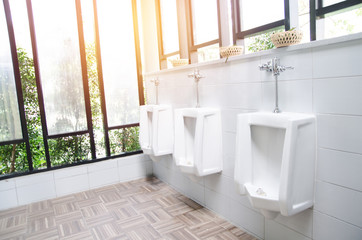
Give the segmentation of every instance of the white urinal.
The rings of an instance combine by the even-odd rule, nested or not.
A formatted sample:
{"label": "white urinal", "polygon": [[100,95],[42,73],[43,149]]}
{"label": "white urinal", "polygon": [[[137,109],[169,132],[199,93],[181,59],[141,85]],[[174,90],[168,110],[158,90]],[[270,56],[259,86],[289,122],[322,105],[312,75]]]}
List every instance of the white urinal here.
{"label": "white urinal", "polygon": [[259,113],[239,114],[237,120],[236,154],[234,179],[240,194],[246,194],[248,197],[253,207],[259,209],[264,216],[268,218],[275,218],[279,213],[284,216],[291,216],[308,208],[313,206],[314,192],[314,180],[316,145],[316,136],[315,115],[291,113]]}
{"label": "white urinal", "polygon": [[[141,148],[145,154],[152,156],[160,156],[168,154],[172,154],[173,150],[173,144],[174,140],[173,131],[174,133],[173,124],[173,111],[171,106],[167,105],[144,105],[140,107],[140,123],[139,140]],[[155,160],[154,158],[151,159]]]}
{"label": "white urinal", "polygon": [[176,164],[182,172],[195,176],[200,177],[222,171],[223,162],[222,155],[222,144],[221,121],[220,111],[218,109],[206,108],[184,108],[184,109],[175,109],[175,139],[173,156]]}

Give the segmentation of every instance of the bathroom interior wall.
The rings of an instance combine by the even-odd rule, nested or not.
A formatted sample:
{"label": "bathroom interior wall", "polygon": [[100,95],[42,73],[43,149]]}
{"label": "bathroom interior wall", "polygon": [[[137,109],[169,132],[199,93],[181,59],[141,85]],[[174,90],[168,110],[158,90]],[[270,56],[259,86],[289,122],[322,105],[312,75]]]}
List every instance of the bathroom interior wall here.
{"label": "bathroom interior wall", "polygon": [[[159,100],[161,104],[170,104],[175,108],[196,106],[196,96],[194,82],[186,76],[192,72],[194,67],[198,67],[201,74],[205,76],[200,83],[200,107],[213,107],[221,109],[222,114],[223,150],[223,160],[224,168],[221,173],[202,178],[195,182],[191,180],[177,169],[171,155],[162,156],[159,161],[153,163],[153,172],[159,178],[193,199],[261,239],[362,239],[362,175],[362,163],[362,34],[357,34],[352,37],[321,41],[280,49],[271,50],[230,59],[226,64],[223,60],[210,63],[183,67],[146,74],[145,78],[148,101],[151,104],[155,102],[155,87],[148,81],[158,76],[160,81],[159,90]],[[267,220],[256,210],[252,208],[247,198],[237,194],[233,183],[236,128],[236,114],[257,111],[272,111],[274,107],[274,82],[271,73],[259,70],[258,65],[265,63],[273,57],[280,57],[282,65],[293,66],[295,70],[288,70],[279,76],[279,106],[282,111],[308,113],[314,113],[317,118],[317,157],[315,183],[315,203],[314,207],[292,217],[279,216],[273,220]]]}

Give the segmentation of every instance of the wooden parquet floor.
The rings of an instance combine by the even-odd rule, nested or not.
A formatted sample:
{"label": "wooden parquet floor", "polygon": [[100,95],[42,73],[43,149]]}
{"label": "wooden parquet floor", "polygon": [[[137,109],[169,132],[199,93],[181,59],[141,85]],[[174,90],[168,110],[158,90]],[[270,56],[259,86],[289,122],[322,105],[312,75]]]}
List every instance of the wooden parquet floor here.
{"label": "wooden parquet floor", "polygon": [[43,201],[3,211],[0,211],[0,239],[30,239],[39,240],[46,239],[89,240],[98,239],[102,240],[111,239],[129,240],[154,239],[160,240],[164,239],[187,240],[203,239],[212,240],[232,240],[236,239],[249,240],[256,239],[195,202],[177,192],[166,184],[156,178],[150,178],[112,185],[66,196],[50,200]]}

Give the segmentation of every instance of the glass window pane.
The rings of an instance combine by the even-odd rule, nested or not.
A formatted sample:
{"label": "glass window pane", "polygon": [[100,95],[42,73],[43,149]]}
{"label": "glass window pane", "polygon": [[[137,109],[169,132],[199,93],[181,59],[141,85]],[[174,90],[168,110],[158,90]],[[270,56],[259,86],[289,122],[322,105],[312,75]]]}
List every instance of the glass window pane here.
{"label": "glass window pane", "polygon": [[44,96],[44,100],[48,131],[49,135],[86,130],[87,126],[85,108],[84,94],[83,89],[79,45],[75,4],[75,0],[32,0],[37,42],[40,72]]}
{"label": "glass window pane", "polygon": [[204,62],[213,60],[220,59],[219,46],[218,42],[217,44],[210,45],[202,48],[198,48],[197,50],[198,56],[198,62]]}
{"label": "glass window pane", "polygon": [[322,0],[323,6],[324,7],[328,6],[341,2],[343,2],[343,0]]}
{"label": "glass window pane", "polygon": [[117,129],[109,131],[110,146],[111,150],[111,155],[116,155],[121,154],[127,152],[132,152],[140,150],[139,139],[139,127],[130,127],[132,128]]}
{"label": "glass window pane", "polygon": [[0,142],[13,140],[18,139],[22,139],[21,123],[20,121],[18,105],[17,97],[12,60],[9,40],[4,9],[3,4],[0,4],[0,61]]}
{"label": "glass window pane", "polygon": [[239,0],[240,10],[240,21],[241,31],[244,31],[270,23],[280,20],[284,19],[284,0],[268,0],[270,1],[262,0]]}
{"label": "glass window pane", "polygon": [[97,1],[101,53],[105,93],[108,123],[109,127],[135,123],[139,122],[139,103],[138,92],[137,67],[135,53],[134,31],[133,26],[132,5],[132,1],[127,1],[110,0],[106,1]]}
{"label": "glass window pane", "polygon": [[193,31],[194,45],[200,44],[217,39],[219,39],[218,30],[218,21],[217,4],[216,0],[209,1],[211,0],[191,0],[192,8],[192,15]]}
{"label": "glass window pane", "polygon": [[355,33],[362,32],[362,4],[351,8],[347,11],[337,14],[328,16],[317,20],[317,40],[324,39],[341,36]]}
{"label": "glass window pane", "polygon": [[70,164],[79,162],[85,160],[91,159],[90,143],[90,139],[88,134],[83,135],[71,136],[53,139],[48,140],[50,156],[51,164],[53,166],[60,166],[66,164]]}
{"label": "glass window pane", "polygon": [[[309,42],[310,40],[310,9],[309,5],[310,1],[308,0],[298,0],[298,17],[299,31],[300,29],[303,33],[303,37],[301,42]],[[295,27],[296,26],[291,26],[291,28]]]}
{"label": "glass window pane", "polygon": [[178,30],[177,13],[176,0],[160,0],[161,23],[162,27],[163,52],[166,54],[174,52],[179,51],[179,39]]}

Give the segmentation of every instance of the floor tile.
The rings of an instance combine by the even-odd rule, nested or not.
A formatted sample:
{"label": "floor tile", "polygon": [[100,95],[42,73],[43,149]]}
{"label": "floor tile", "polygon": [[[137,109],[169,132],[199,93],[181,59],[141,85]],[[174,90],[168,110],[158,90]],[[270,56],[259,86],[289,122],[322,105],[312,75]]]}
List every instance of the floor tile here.
{"label": "floor tile", "polygon": [[215,240],[232,240],[236,239],[249,240],[256,240],[253,236],[249,235],[204,207],[179,193],[163,182],[156,178],[146,178],[128,182],[115,184],[49,200],[37,202],[24,206],[2,211],[0,211],[0,239],[31,239],[38,240],[47,239],[81,240],[104,239],[131,240],[168,240],[172,239],[181,240],[196,240],[200,239]]}

